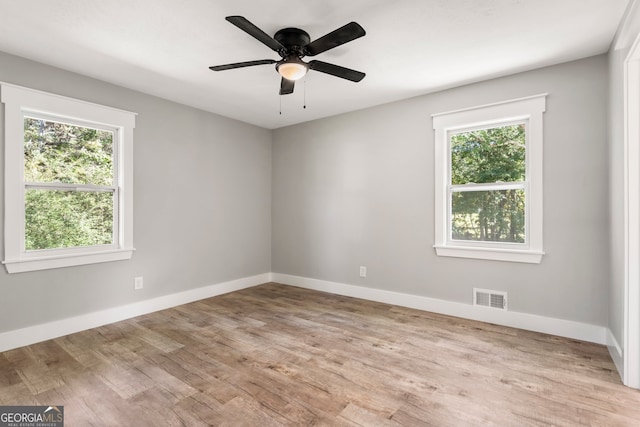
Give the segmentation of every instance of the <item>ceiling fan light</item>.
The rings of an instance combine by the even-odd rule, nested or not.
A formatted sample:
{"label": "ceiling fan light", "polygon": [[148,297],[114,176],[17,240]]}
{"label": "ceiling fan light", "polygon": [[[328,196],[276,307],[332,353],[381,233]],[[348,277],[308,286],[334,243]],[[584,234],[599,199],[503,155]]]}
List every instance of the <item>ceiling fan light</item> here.
{"label": "ceiling fan light", "polygon": [[294,81],[304,77],[308,69],[306,65],[302,63],[296,62],[284,62],[278,66],[277,70],[280,75],[285,79]]}

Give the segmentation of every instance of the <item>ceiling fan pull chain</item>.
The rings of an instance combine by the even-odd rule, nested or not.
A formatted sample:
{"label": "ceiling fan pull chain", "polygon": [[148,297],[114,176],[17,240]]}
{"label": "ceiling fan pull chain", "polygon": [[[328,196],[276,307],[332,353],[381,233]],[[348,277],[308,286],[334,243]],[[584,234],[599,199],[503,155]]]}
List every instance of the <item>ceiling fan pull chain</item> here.
{"label": "ceiling fan pull chain", "polygon": [[306,109],[306,77],[305,75],[303,82],[303,109]]}
{"label": "ceiling fan pull chain", "polygon": [[282,95],[279,95],[279,114],[282,115]]}

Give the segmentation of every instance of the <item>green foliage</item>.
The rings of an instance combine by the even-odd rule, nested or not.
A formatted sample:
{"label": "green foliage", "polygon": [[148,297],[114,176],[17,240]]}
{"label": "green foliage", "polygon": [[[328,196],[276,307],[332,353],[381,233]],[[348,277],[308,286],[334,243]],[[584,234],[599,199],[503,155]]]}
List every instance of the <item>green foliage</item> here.
{"label": "green foliage", "polygon": [[[526,138],[524,125],[511,125],[456,134],[451,137],[451,168],[453,185],[494,183],[505,182],[520,182],[525,180],[525,168]],[[452,193],[452,228],[453,238],[461,240],[513,242],[522,243],[525,238],[525,195],[522,189],[505,189],[486,191],[461,191]]]}
{"label": "green foliage", "polygon": [[525,129],[523,125],[512,125],[503,127],[486,129],[452,135],[451,145],[452,184],[482,183],[507,182],[523,181],[525,177]]}
{"label": "green foliage", "polygon": [[[89,184],[101,186],[113,186],[113,134],[107,131],[31,118],[24,118],[24,169],[25,181],[35,183]],[[25,194],[25,232],[26,250],[76,247],[108,244],[112,243],[113,225],[113,191],[79,191],[40,187],[28,189]]]}
{"label": "green foliage", "polygon": [[52,182],[82,184],[104,185],[108,186],[113,184],[113,169],[112,165],[113,151],[113,136],[112,132],[48,121],[26,118],[24,122],[24,133],[25,181],[32,182]]}
{"label": "green foliage", "polygon": [[109,192],[84,192],[41,190],[27,190],[25,198],[25,245],[27,250],[77,247],[108,244],[112,243],[113,205],[113,194]]}

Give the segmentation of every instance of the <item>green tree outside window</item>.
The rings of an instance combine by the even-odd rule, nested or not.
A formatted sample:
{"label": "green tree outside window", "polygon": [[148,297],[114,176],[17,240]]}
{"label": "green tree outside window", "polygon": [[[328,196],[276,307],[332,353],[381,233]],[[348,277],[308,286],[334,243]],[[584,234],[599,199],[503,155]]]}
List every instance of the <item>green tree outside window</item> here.
{"label": "green tree outside window", "polygon": [[[451,231],[453,240],[508,242],[513,243],[525,243],[525,195],[524,186],[526,170],[526,130],[524,124],[512,125],[453,134],[450,139],[451,165],[451,206],[452,218]],[[511,188],[483,190],[481,185],[474,188],[474,184],[501,184],[503,183],[522,183]]]}
{"label": "green tree outside window", "polygon": [[114,132],[34,118],[25,117],[24,122],[24,179],[27,186],[25,193],[25,250],[33,250],[78,247],[111,244],[113,240],[114,180],[113,160]]}

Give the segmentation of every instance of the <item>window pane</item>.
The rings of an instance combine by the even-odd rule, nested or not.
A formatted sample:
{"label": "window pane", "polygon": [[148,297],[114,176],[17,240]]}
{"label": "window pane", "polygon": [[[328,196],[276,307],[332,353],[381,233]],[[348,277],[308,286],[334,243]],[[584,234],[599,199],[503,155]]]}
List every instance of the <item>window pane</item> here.
{"label": "window pane", "polygon": [[510,189],[508,190],[480,191],[456,192],[452,194],[452,238],[456,240],[479,241],[488,241],[518,243],[525,243],[525,192],[521,189]]}
{"label": "window pane", "polygon": [[31,189],[27,189],[25,193],[25,250],[51,249],[111,244],[113,240],[113,192],[85,192]]}
{"label": "window pane", "polygon": [[113,186],[113,132],[88,128],[74,125],[25,117],[24,122],[24,169],[25,181],[30,182],[87,184]]}
{"label": "window pane", "polygon": [[451,135],[451,183],[455,185],[472,183],[516,182],[525,180],[525,147],[526,141],[524,124],[516,124],[507,126],[478,130]]}

